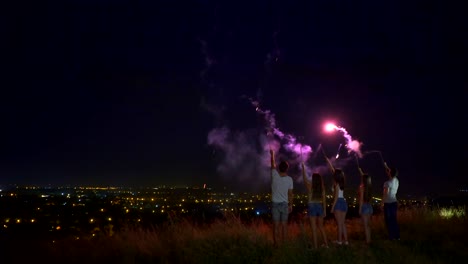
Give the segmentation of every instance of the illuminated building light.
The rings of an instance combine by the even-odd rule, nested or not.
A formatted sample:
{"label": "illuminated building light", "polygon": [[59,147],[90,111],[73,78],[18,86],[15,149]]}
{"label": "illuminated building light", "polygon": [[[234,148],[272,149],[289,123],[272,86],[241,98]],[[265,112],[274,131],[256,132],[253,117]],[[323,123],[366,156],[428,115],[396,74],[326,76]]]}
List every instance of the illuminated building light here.
{"label": "illuminated building light", "polygon": [[16,219],[16,223],[20,223],[22,221],[20,219]]}
{"label": "illuminated building light", "polygon": [[94,221],[94,219],[92,217],[90,220],[90,223],[93,223]]}
{"label": "illuminated building light", "polygon": [[110,217],[109,216],[108,221],[112,221],[112,218]]}
{"label": "illuminated building light", "polygon": [[61,228],[62,227],[58,226],[57,225],[56,230],[60,230]]}
{"label": "illuminated building light", "polygon": [[31,219],[31,223],[34,223],[35,221],[35,219]]}

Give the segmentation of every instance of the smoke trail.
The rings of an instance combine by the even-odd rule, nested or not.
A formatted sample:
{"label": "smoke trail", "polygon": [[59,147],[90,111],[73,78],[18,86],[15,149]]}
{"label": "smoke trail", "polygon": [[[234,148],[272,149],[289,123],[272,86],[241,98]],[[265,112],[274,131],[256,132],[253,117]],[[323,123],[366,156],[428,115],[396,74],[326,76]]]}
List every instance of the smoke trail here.
{"label": "smoke trail", "polygon": [[337,126],[334,126],[334,129],[338,130],[342,132],[347,142],[348,143],[344,146],[348,149],[348,152],[354,151],[361,159],[363,157],[362,153],[360,149],[363,143],[353,139],[351,135],[347,132],[345,128]]}
{"label": "smoke trail", "polygon": [[221,177],[234,183],[248,183],[244,188],[251,188],[256,189],[270,180],[270,173],[268,169],[270,165],[270,156],[267,146],[267,141],[273,149],[279,149],[279,143],[270,140],[263,134],[258,135],[257,131],[253,129],[245,131],[231,131],[229,128],[225,127],[214,128],[209,132],[207,140],[209,145],[221,150],[223,155],[217,169]]}
{"label": "smoke trail", "polygon": [[291,134],[284,134],[281,130],[277,128],[276,123],[275,115],[269,110],[263,110],[260,106],[259,102],[250,98],[248,98],[251,103],[255,108],[256,112],[261,115],[266,122],[265,127],[268,135],[276,136],[283,142],[283,146],[286,151],[293,155],[293,160],[298,163],[307,161],[309,158],[312,151],[311,146],[297,142],[297,138]]}
{"label": "smoke trail", "polygon": [[[200,73],[200,77],[202,81],[207,81],[206,78],[207,73],[209,72],[212,67],[216,62],[216,61],[213,56],[211,56],[209,52],[208,47],[207,41],[204,40],[199,38],[198,40],[200,44],[200,49],[202,56],[203,54],[204,62],[204,67]],[[212,85],[211,83],[210,86]]]}
{"label": "smoke trail", "polygon": [[[258,188],[261,186],[267,186],[270,181],[270,157],[269,148],[275,151],[277,161],[286,160],[290,163],[290,175],[296,180],[300,180],[301,176],[298,169],[301,162],[306,162],[312,153],[312,148],[308,145],[298,142],[296,137],[291,134],[286,134],[276,127],[275,115],[271,111],[261,109],[258,102],[249,98],[257,113],[262,116],[265,121],[265,134],[262,130],[259,134],[258,129],[253,129],[241,131],[234,131],[226,126],[218,127],[211,130],[208,135],[207,140],[208,144],[213,147],[220,150],[218,153],[222,153],[217,169],[220,176],[226,180],[243,184],[245,188]],[[248,186],[244,184],[248,182]]]}

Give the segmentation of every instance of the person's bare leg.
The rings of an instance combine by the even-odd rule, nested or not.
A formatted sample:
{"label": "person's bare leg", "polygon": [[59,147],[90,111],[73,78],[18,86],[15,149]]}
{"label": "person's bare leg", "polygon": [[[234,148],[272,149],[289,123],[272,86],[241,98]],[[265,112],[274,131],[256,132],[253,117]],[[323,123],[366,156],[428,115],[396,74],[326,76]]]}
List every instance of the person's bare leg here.
{"label": "person's bare leg", "polygon": [[347,242],[348,240],[347,234],[346,221],[345,223],[346,219],[346,212],[341,212],[340,217],[340,219],[342,227],[342,233],[344,241]]}
{"label": "person's bare leg", "polygon": [[323,224],[324,218],[322,217],[318,217],[318,227],[322,235],[322,236],[324,243],[325,246],[328,247],[328,243],[327,238]]}
{"label": "person's bare leg", "polygon": [[366,242],[368,245],[371,241],[371,235],[370,231],[369,220],[370,216],[368,215],[363,215],[362,218],[364,227]]}
{"label": "person's bare leg", "polygon": [[282,231],[281,234],[282,232],[281,242],[284,242],[287,238],[288,234],[287,233],[287,223],[288,222],[284,221],[282,222],[281,223],[281,227]]}
{"label": "person's bare leg", "polygon": [[279,226],[279,222],[274,221],[273,232],[273,238],[274,246],[278,246],[278,236]]}
{"label": "person's bare leg", "polygon": [[342,226],[340,224],[340,211],[335,211],[334,213],[337,225],[337,233],[338,237],[337,239],[338,243],[342,242],[342,235],[341,237],[342,233],[342,229],[341,231]]}
{"label": "person's bare leg", "polygon": [[317,248],[318,247],[317,242],[317,221],[316,223],[317,217],[310,217],[312,232],[313,238],[314,248]]}

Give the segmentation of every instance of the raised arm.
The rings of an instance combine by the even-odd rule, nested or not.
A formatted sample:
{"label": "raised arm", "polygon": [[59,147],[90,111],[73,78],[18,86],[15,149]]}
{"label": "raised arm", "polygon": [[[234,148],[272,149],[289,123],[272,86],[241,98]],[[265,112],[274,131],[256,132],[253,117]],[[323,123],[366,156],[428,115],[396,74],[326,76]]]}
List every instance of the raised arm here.
{"label": "raised arm", "polygon": [[387,196],[388,196],[389,187],[387,182],[385,182],[384,185],[383,192],[383,196],[381,202],[381,206],[383,207],[385,201]]}
{"label": "raised arm", "polygon": [[326,155],[323,149],[323,148],[321,149],[324,156],[330,169],[333,175],[335,173],[335,169]]}
{"label": "raised arm", "polygon": [[383,163],[383,164],[386,171],[388,174],[390,172],[390,168],[388,166],[386,162]]}
{"label": "raised arm", "polygon": [[361,167],[358,167],[358,171],[359,171],[361,178],[364,174],[364,173]]}
{"label": "raised arm", "polygon": [[338,193],[339,189],[338,191],[339,187],[338,184],[335,183],[333,187],[334,194],[332,208],[331,207],[331,212],[333,212],[335,208],[336,202],[337,204],[338,197]]}
{"label": "raised arm", "polygon": [[271,163],[271,169],[275,169],[276,168],[275,157],[274,151],[271,149],[270,148]]}

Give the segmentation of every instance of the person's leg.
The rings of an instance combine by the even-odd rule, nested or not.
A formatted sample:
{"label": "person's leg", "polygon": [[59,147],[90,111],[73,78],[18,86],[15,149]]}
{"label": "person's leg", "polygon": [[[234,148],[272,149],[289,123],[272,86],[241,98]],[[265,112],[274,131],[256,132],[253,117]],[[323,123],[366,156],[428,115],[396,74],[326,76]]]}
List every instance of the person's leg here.
{"label": "person's leg", "polygon": [[342,242],[341,237],[342,239],[342,232],[340,222],[340,211],[336,210],[335,209],[334,214],[337,226],[337,242],[340,243]]}
{"label": "person's leg", "polygon": [[278,244],[279,229],[280,223],[278,221],[274,221],[273,224],[274,225],[273,228],[273,240],[274,246],[277,246]]}
{"label": "person's leg", "polygon": [[284,242],[288,237],[288,232],[287,228],[289,212],[288,209],[288,205],[287,203],[283,203],[281,207],[281,242]]}
{"label": "person's leg", "polygon": [[346,214],[347,212],[345,211],[343,212],[341,212],[340,216],[340,220],[342,227],[342,233],[344,241],[345,242],[349,241],[348,240],[347,233],[346,222],[345,224]]}
{"label": "person's leg", "polygon": [[321,232],[324,243],[325,246],[328,247],[328,242],[327,238],[323,224],[324,218],[321,216],[317,218],[318,222],[318,228],[320,231]]}
{"label": "person's leg", "polygon": [[389,203],[384,203],[384,217],[385,223],[387,230],[389,238],[390,239],[392,239],[391,222],[391,207]]}
{"label": "person's leg", "polygon": [[281,222],[281,232],[282,230],[281,235],[282,233],[281,238],[281,242],[282,244],[286,240],[288,236],[287,231],[287,222],[283,222],[285,221]]}
{"label": "person's leg", "polygon": [[312,234],[313,238],[314,248],[315,248],[319,247],[317,245],[317,218],[316,216],[312,216],[311,218],[310,216],[311,222]]}
{"label": "person's leg", "polygon": [[397,202],[395,202],[390,204],[390,212],[391,230],[391,239],[400,239],[399,228],[397,220],[397,216],[398,206]]}
{"label": "person's leg", "polygon": [[273,228],[273,240],[274,246],[277,246],[278,244],[279,229],[280,223],[280,211],[277,203],[272,203],[272,209],[271,214],[272,212]]}
{"label": "person's leg", "polygon": [[370,230],[369,221],[370,215],[366,214],[364,215],[362,215],[362,219],[363,223],[365,236],[366,242],[366,243],[370,243]]}

